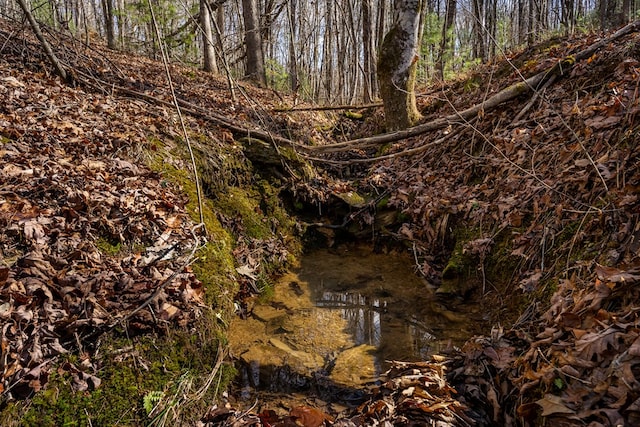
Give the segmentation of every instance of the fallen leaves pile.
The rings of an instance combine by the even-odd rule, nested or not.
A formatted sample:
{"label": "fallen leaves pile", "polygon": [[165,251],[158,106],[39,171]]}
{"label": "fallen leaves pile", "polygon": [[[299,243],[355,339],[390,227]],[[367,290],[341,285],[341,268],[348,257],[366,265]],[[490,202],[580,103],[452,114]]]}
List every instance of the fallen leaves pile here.
{"label": "fallen leaves pile", "polygon": [[[469,122],[452,123],[449,128],[395,144],[389,151],[397,157],[374,164],[368,171],[367,182],[379,194],[389,193],[389,203],[411,218],[396,230],[398,239],[411,241],[421,260],[420,271],[437,283],[455,242],[450,230],[465,228],[477,233],[472,238],[501,240],[500,245],[513,259],[509,263],[517,266],[516,283],[524,292],[536,292],[545,281],[567,268],[580,268],[574,259],[589,259],[599,256],[602,264],[613,265],[626,261],[637,251],[640,175],[640,134],[638,84],[640,77],[640,34],[634,33],[615,42],[574,66],[567,75],[538,90],[536,95],[529,94],[478,116]],[[491,64],[461,81],[450,91],[437,92],[421,101],[424,109],[438,103],[445,104],[433,113],[435,118],[461,111],[525,77],[537,74],[556,62],[597,42],[598,36],[594,35],[580,39],[562,40],[514,56],[510,61]],[[402,156],[403,150],[424,147],[420,155]],[[476,273],[480,279],[487,269]]]}
{"label": "fallen leaves pile", "polygon": [[333,417],[316,408],[305,406],[292,407],[285,415],[278,415],[275,411],[267,409],[258,414],[252,412],[235,409],[229,404],[213,408],[203,420],[203,426],[212,427],[234,427],[253,426],[276,427],[318,427],[328,425],[337,427],[376,426],[390,427],[398,425],[443,427],[460,425],[460,419],[465,423],[474,421],[466,416],[466,407],[455,398],[456,390],[446,382],[446,368],[443,357],[435,356],[431,362],[407,362],[393,361],[389,370],[383,374],[380,384],[370,389],[366,401],[356,408]]}
{"label": "fallen leaves pile", "polygon": [[202,287],[187,265],[200,242],[199,233],[184,211],[185,200],[172,191],[158,175],[126,159],[124,155],[145,138],[136,117],[146,105],[135,102],[122,102],[106,96],[92,95],[63,86],[58,80],[39,73],[16,71],[3,60],[0,65],[0,184],[0,306],[2,359],[0,363],[0,388],[5,398],[23,398],[45,386],[52,363],[62,354],[75,351],[81,355],[78,365],[62,364],[60,368],[73,374],[75,388],[81,390],[93,389],[101,384],[90,354],[101,332],[117,326],[131,334],[154,330],[160,333],[169,322],[186,327],[197,317],[202,300]]}
{"label": "fallen leaves pile", "polygon": [[350,417],[350,424],[337,424],[340,425],[366,426],[389,425],[414,425],[442,427],[459,425],[460,420],[469,420],[465,413],[465,407],[455,398],[456,390],[447,383],[445,372],[446,368],[442,357],[433,358],[441,361],[421,362],[405,362],[393,361],[390,369],[383,375],[381,385],[372,390],[368,401],[359,406],[356,411],[357,415]]}
{"label": "fallen leaves pile", "polygon": [[460,400],[471,409],[469,415],[477,421],[477,425],[531,425],[542,417],[549,426],[604,426],[637,425],[640,421],[640,323],[638,303],[640,299],[640,259],[635,264],[625,269],[619,269],[597,266],[597,279],[588,286],[576,283],[576,278],[563,280],[551,301],[552,305],[539,320],[505,331],[496,328],[490,337],[478,337],[467,342],[455,362],[448,379],[460,392]]}

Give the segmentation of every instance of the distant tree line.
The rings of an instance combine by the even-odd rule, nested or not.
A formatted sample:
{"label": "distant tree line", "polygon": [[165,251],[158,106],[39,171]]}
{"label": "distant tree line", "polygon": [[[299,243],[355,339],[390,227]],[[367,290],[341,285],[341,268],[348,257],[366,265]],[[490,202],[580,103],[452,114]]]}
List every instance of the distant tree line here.
{"label": "distant tree line", "polygon": [[[228,73],[236,79],[248,78],[279,91],[295,92],[299,98],[327,104],[369,102],[379,97],[380,89],[376,76],[378,55],[385,35],[392,26],[394,4],[403,0],[28,0],[33,16],[42,24],[71,33],[80,39],[103,40],[110,48],[159,58],[159,42],[165,43],[171,60],[201,67],[211,72]],[[421,0],[416,2],[419,6],[419,54],[417,58],[417,84],[450,77],[479,62],[490,60],[506,51],[526,46],[554,35],[571,35],[582,31],[615,28],[637,17],[640,6],[636,0]],[[15,0],[0,0],[0,13],[5,17],[20,20],[25,19]],[[158,41],[150,15],[150,6],[154,9],[163,39]]]}

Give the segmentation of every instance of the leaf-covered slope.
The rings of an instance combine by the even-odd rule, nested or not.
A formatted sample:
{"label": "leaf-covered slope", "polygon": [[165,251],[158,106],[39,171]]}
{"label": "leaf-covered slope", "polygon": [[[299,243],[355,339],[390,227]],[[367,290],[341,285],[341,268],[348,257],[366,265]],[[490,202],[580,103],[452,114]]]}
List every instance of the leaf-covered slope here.
{"label": "leaf-covered slope", "polygon": [[[579,261],[597,258],[608,265],[638,257],[637,236],[640,170],[638,113],[640,109],[637,84],[640,71],[640,36],[632,34],[598,51],[588,60],[575,64],[570,74],[538,89],[533,96],[521,97],[472,120],[454,123],[447,129],[397,144],[388,149],[398,157],[375,164],[368,172],[367,181],[379,193],[386,190],[390,193],[389,204],[400,209],[410,218],[398,231],[399,237],[414,241],[424,256],[423,272],[436,278],[447,262],[438,255],[453,250],[456,229],[472,230],[463,243],[477,239],[493,239],[495,252],[501,250],[511,256],[517,268],[515,277],[525,292],[530,292],[566,269],[581,269]],[[475,104],[519,79],[536,73],[597,41],[593,36],[578,40],[558,42],[523,60],[519,70],[509,60],[485,67],[447,90],[433,94],[423,107],[440,104],[441,108],[433,111],[433,117],[447,115]],[[403,156],[402,152],[418,146],[426,148],[418,156]]]}
{"label": "leaf-covered slope", "polygon": [[[640,255],[640,135],[638,85],[640,78],[640,36],[636,32],[597,51],[589,59],[575,64],[569,74],[536,91],[533,96],[521,97],[468,121],[461,121],[440,132],[397,144],[388,150],[399,155],[370,168],[367,177],[370,186],[390,194],[389,204],[403,210],[409,219],[397,230],[397,236],[415,242],[414,250],[423,255],[422,272],[440,281],[453,261],[470,262],[470,276],[477,278],[477,286],[468,293],[480,293],[487,309],[503,307],[499,317],[513,326],[506,330],[498,326],[490,335],[470,340],[452,362],[449,380],[459,390],[459,401],[468,407],[467,415],[478,425],[583,425],[598,426],[637,425],[640,414],[637,401],[640,395],[637,309]],[[470,107],[522,78],[538,72],[599,40],[597,35],[571,40],[556,40],[508,60],[482,67],[478,72],[432,96],[424,105],[437,117]],[[403,156],[402,151],[424,145],[420,156]],[[410,412],[396,412],[391,420],[411,417]],[[514,304],[514,298],[530,305]]]}
{"label": "leaf-covered slope", "polygon": [[[229,317],[233,315],[233,300],[240,284],[244,293],[286,263],[295,238],[285,231],[292,224],[277,201],[277,191],[258,178],[227,130],[186,114],[185,121],[207,194],[218,202],[203,201],[204,226],[197,226],[199,212],[192,169],[175,110],[162,103],[114,93],[113,84],[126,84],[128,89],[170,100],[158,62],[88,47],[52,31],[58,56],[92,77],[92,85],[67,86],[42,68],[40,48],[21,27],[2,21],[3,49],[0,61],[0,309],[2,345],[0,423],[17,422],[7,403],[25,398],[32,399],[28,405],[17,406],[27,425],[37,419],[40,425],[62,425],[68,421],[112,425],[121,421],[133,425],[148,423],[142,396],[164,395],[157,412],[168,413],[170,405],[173,422],[193,424],[216,391],[214,385],[228,381],[219,365],[226,352],[218,345]],[[255,105],[248,101],[237,109],[214,77],[176,66],[173,73],[180,95],[250,127]],[[189,403],[178,409],[172,394],[178,389]],[[242,273],[251,268],[251,278],[238,275],[236,264]],[[116,79],[108,85],[99,79],[106,76]],[[53,399],[47,391],[53,388],[60,393]]]}
{"label": "leaf-covered slope", "polygon": [[[3,355],[2,387],[7,396],[24,397],[45,385],[47,373],[58,355],[78,351],[78,345],[92,345],[100,330],[107,330],[118,324],[126,325],[133,335],[142,331],[164,329],[163,322],[186,326],[199,316],[197,307],[204,303],[202,286],[187,266],[200,241],[194,224],[184,210],[186,199],[168,186],[161,176],[129,160],[135,147],[146,143],[140,112],[147,107],[134,102],[118,102],[110,97],[77,91],[42,73],[18,72],[3,60],[0,64],[0,155],[2,162],[0,169],[0,246],[1,250],[0,281]],[[94,377],[93,362],[88,353],[76,385],[81,389],[97,387],[101,381]],[[153,294],[159,297],[152,302],[153,310],[139,310]]]}

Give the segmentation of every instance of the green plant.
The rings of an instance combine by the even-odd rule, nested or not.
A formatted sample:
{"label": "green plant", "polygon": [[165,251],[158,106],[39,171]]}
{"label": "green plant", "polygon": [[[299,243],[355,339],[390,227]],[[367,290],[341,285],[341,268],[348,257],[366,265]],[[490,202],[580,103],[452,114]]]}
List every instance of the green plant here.
{"label": "green plant", "polygon": [[148,392],[143,398],[143,406],[148,416],[150,416],[153,411],[158,404],[165,396],[165,392],[156,390]]}

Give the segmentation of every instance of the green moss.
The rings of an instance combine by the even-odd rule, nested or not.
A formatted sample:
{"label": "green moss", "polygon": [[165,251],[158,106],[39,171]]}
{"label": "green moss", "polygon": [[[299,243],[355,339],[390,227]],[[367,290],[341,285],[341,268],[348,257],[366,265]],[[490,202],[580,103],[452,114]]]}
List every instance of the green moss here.
{"label": "green moss", "polygon": [[454,235],[455,243],[450,255],[449,259],[442,272],[442,283],[436,292],[442,294],[448,294],[463,295],[469,291],[477,282],[475,275],[478,260],[469,254],[465,254],[463,248],[466,243],[480,236],[480,230],[468,227],[464,224],[459,224],[454,229]]}
{"label": "green moss", "polygon": [[344,116],[350,119],[355,120],[363,120],[363,116],[361,113],[353,112],[348,110],[344,112]]}
{"label": "green moss", "polygon": [[[237,291],[235,282],[229,279],[234,273],[233,239],[230,233],[224,229],[217,217],[212,201],[202,197],[202,216],[204,225],[207,232],[208,240],[206,244],[197,251],[197,260],[193,265],[194,272],[205,288],[205,297],[208,304],[221,306],[221,298],[231,307],[231,297]],[[194,222],[200,223],[200,207],[198,203],[198,198],[196,185],[192,177],[186,169],[179,169],[175,166],[165,161],[166,156],[171,156],[171,154],[161,149],[151,158],[150,167],[155,171],[161,173],[166,181],[166,185],[179,186],[181,190],[188,198],[186,210]]]}
{"label": "green moss", "polygon": [[315,169],[308,163],[302,159],[294,149],[286,147],[280,147],[279,152],[283,159],[292,166],[293,170],[294,168],[296,173],[302,174],[301,178],[308,180],[313,178],[317,176]]}
{"label": "green moss", "polygon": [[493,237],[494,241],[494,245],[485,262],[485,272],[487,279],[496,285],[501,291],[505,291],[510,284],[517,269],[522,261],[522,257],[518,256],[512,254],[513,250],[512,241],[512,229],[506,228]]}
{"label": "green moss", "polygon": [[121,242],[114,242],[105,238],[101,237],[96,241],[96,245],[100,251],[109,256],[115,256],[121,253],[122,249],[122,245]]}
{"label": "green moss", "polygon": [[378,209],[382,209],[388,206],[389,200],[390,200],[390,196],[388,195],[384,197],[376,204],[376,208]]}
{"label": "green moss", "polygon": [[[103,381],[99,388],[91,392],[77,392],[72,389],[70,375],[63,370],[53,369],[47,388],[34,396],[28,406],[11,410],[24,412],[20,425],[65,426],[108,425],[148,425],[151,421],[144,408],[144,396],[155,392],[171,398],[179,390],[188,396],[200,388],[214,369],[219,349],[226,341],[224,335],[229,316],[233,313],[233,297],[237,290],[235,282],[232,278],[234,271],[233,238],[220,224],[211,201],[204,199],[202,215],[207,232],[207,243],[197,252],[197,261],[191,266],[204,287],[207,305],[191,331],[172,328],[166,331],[166,336],[143,336],[130,340],[122,337],[126,331],[116,331],[102,338],[100,356],[96,364],[101,367],[98,377]],[[172,161],[180,162],[180,158],[168,152],[160,141],[155,141],[156,151],[151,153],[149,164],[152,169],[162,175],[164,187],[172,187],[188,196],[186,210],[195,222],[201,222],[195,183],[186,169],[176,167]],[[189,399],[174,409],[181,425],[194,425],[214,399],[218,390],[212,386],[203,397]],[[110,256],[118,255],[123,249],[120,243],[99,238],[97,244],[101,251]],[[224,389],[234,376],[233,368],[222,366],[214,382]]]}
{"label": "green moss", "polygon": [[467,93],[472,92],[473,92],[479,88],[480,88],[481,84],[479,76],[475,76],[473,77],[468,79],[464,82],[463,91]]}
{"label": "green moss", "polygon": [[[185,195],[187,212],[197,224],[202,216],[206,232],[206,243],[197,251],[197,259],[191,267],[204,287],[206,304],[197,323],[188,331],[170,327],[164,336],[144,336],[128,339],[124,327],[101,338],[100,351],[94,363],[101,368],[97,375],[103,382],[95,391],[79,392],[73,390],[70,375],[63,369],[53,369],[46,388],[35,395],[28,404],[22,403],[4,407],[0,424],[12,425],[2,420],[15,419],[13,425],[74,426],[101,425],[151,425],[152,421],[144,404],[146,396],[162,398],[166,409],[181,396],[188,398],[171,409],[178,417],[170,422],[176,425],[194,425],[214,400],[216,393],[226,388],[235,375],[233,367],[223,365],[218,371],[211,387],[204,396],[194,396],[215,369],[218,353],[226,344],[226,329],[234,312],[233,299],[238,290],[235,279],[234,236],[219,222],[218,212],[229,218],[240,218],[243,235],[259,239],[280,238],[294,254],[299,249],[294,235],[295,224],[281,204],[278,188],[263,180],[255,180],[255,175],[233,155],[229,156],[229,162],[219,165],[227,175],[216,178],[211,156],[225,157],[219,153],[205,153],[196,150],[197,162],[204,172],[210,199],[203,198],[199,205],[195,183],[189,170],[186,150],[165,145],[162,141],[154,140],[153,151],[149,152],[149,167],[162,176],[161,185]],[[282,265],[264,265],[258,284],[266,297],[273,290],[269,275]],[[127,248],[120,244],[101,237],[96,244],[105,255],[116,256]],[[65,361],[75,363],[74,356]]]}
{"label": "green moss", "polygon": [[[185,396],[194,395],[205,383],[209,375],[215,368],[220,339],[215,317],[208,314],[202,318],[196,328],[197,334],[186,331],[175,331],[164,337],[145,336],[131,340],[124,338],[108,338],[103,345],[104,352],[98,361],[102,366],[99,375],[103,382],[99,388],[91,392],[73,391],[71,375],[63,370],[53,369],[47,389],[36,394],[23,415],[20,425],[27,426],[147,425],[151,422],[144,407],[144,396],[155,391],[160,391],[169,396],[175,395],[179,388]],[[195,425],[219,390],[211,386],[202,399],[189,398],[173,410],[184,425]],[[225,385],[230,381],[234,374],[233,368],[225,366],[218,373],[219,383]],[[71,357],[67,362],[74,363],[75,359]]]}
{"label": "green moss", "polygon": [[20,421],[23,417],[25,409],[23,404],[16,402],[6,403],[0,400],[0,405],[7,405],[0,412],[0,425],[4,427],[16,427],[20,425]]}
{"label": "green moss", "polygon": [[271,234],[270,224],[264,214],[260,209],[260,201],[261,197],[258,193],[235,187],[227,188],[226,196],[217,200],[216,205],[224,215],[231,218],[240,217],[245,233],[250,237],[261,239],[268,238]]}
{"label": "green moss", "polygon": [[457,246],[449,259],[442,273],[442,281],[441,286],[437,289],[437,293],[443,294],[465,295],[477,282],[475,275],[475,268],[478,264],[474,262],[473,258],[463,253],[462,248]]}
{"label": "green moss", "polygon": [[345,193],[338,193],[335,195],[348,205],[352,207],[359,208],[364,207],[367,202],[366,198],[360,194],[354,191],[350,191]]}

